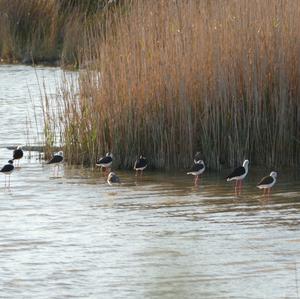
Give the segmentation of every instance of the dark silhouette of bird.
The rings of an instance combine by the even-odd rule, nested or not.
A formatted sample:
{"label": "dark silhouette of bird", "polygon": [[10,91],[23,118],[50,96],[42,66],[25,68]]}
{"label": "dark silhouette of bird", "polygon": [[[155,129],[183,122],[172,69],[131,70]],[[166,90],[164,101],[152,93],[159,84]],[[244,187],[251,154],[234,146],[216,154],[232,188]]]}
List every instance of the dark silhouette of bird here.
{"label": "dark silhouette of bird", "polygon": [[102,157],[96,162],[96,166],[100,166],[106,173],[110,171],[111,169],[112,164],[113,160],[113,157],[112,153],[107,153],[106,156]]}
{"label": "dark silhouette of bird", "polygon": [[[56,177],[54,176],[58,177],[59,171],[59,165],[63,162],[64,158],[63,153],[64,152],[60,151],[56,154],[54,154],[50,161],[47,162],[47,164],[52,164],[56,165],[54,167],[54,171],[53,176]],[[55,171],[57,168],[57,172],[55,175]]]}
{"label": "dark silhouette of bird", "polygon": [[247,176],[248,172],[248,170],[249,160],[244,160],[243,165],[238,167],[235,169],[234,169],[232,173],[231,173],[226,177],[227,181],[231,181],[234,180],[236,181],[235,186],[235,190],[237,194],[240,194],[242,190],[242,183],[243,179]]}
{"label": "dark silhouette of bird", "polygon": [[194,163],[193,165],[187,174],[195,176],[195,185],[198,182],[199,178],[199,177],[205,170],[205,164],[203,160],[195,160],[194,158]]}
{"label": "dark silhouette of bird", "polygon": [[18,146],[17,149],[16,148],[13,152],[13,160],[17,160],[18,162],[17,164],[19,165],[17,165],[19,168],[20,164],[20,160],[23,156],[24,154],[21,146]]}
{"label": "dark silhouette of bird", "polygon": [[136,175],[137,177],[139,170],[141,175],[142,175],[144,170],[148,165],[148,162],[146,158],[142,155],[135,161],[134,166],[134,170],[136,171]]}
{"label": "dark silhouette of bird", "polygon": [[119,178],[114,172],[110,172],[108,176],[107,181],[109,185],[115,184],[119,184],[121,183]]}
{"label": "dark silhouette of bird", "polygon": [[263,177],[259,183],[258,182],[257,188],[265,190],[264,191],[263,193],[265,196],[266,192],[269,196],[271,192],[271,188],[275,185],[277,176],[277,172],[273,171],[272,171],[269,176],[267,176]]}
{"label": "dark silhouette of bird", "polygon": [[6,177],[7,175],[8,177],[8,187],[10,187],[10,176],[14,169],[13,160],[9,160],[8,163],[9,164],[5,164],[0,171],[2,173],[5,175],[5,187],[7,186]]}

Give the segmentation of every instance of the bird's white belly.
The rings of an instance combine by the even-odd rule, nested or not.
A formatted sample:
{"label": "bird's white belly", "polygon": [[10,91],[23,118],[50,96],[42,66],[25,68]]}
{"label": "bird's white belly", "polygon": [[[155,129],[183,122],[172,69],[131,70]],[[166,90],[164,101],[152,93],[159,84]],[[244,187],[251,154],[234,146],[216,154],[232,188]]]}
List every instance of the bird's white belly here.
{"label": "bird's white belly", "polygon": [[273,187],[273,185],[274,185],[276,181],[275,180],[270,184],[268,184],[257,186],[259,189],[265,189]]}
{"label": "bird's white belly", "polygon": [[202,169],[196,172],[192,172],[192,176],[193,175],[197,176],[195,175],[201,175],[204,171],[204,169]]}
{"label": "bird's white belly", "polygon": [[146,164],[146,166],[137,168],[134,169],[136,170],[143,171],[147,166]]}
{"label": "bird's white belly", "polygon": [[247,173],[244,174],[240,176],[233,177],[229,179],[228,180],[228,181],[237,180],[243,180],[247,175]]}
{"label": "bird's white belly", "polygon": [[111,166],[112,164],[112,162],[108,163],[104,163],[98,164],[102,167],[107,168]]}
{"label": "bird's white belly", "polygon": [[6,175],[10,175],[13,171],[12,169],[11,171],[5,172],[3,173]]}

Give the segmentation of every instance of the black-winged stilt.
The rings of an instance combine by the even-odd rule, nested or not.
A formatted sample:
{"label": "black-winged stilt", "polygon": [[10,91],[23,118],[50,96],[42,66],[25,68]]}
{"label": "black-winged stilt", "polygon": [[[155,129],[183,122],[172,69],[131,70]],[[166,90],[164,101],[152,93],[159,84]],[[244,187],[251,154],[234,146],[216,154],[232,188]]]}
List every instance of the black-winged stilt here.
{"label": "black-winged stilt", "polygon": [[58,177],[59,171],[59,166],[63,161],[64,158],[63,153],[64,152],[60,151],[56,154],[54,154],[51,160],[46,163],[49,164],[54,164],[54,172],[53,176],[55,177],[55,170],[57,166],[57,172],[56,177]]}
{"label": "black-winged stilt", "polygon": [[18,146],[17,149],[16,148],[13,152],[13,160],[17,160],[18,162],[18,168],[20,165],[20,160],[23,156],[23,151],[21,146]]}
{"label": "black-winged stilt", "polygon": [[199,177],[205,170],[205,165],[203,160],[195,160],[194,158],[194,163],[193,165],[187,174],[190,175],[190,174],[195,176],[195,185],[198,182],[199,178]]}
{"label": "black-winged stilt", "polygon": [[13,160],[9,160],[8,163],[9,164],[5,164],[0,171],[1,172],[5,175],[5,188],[6,186],[6,176],[8,176],[8,187],[10,187],[10,175],[13,171],[14,169]]}
{"label": "black-winged stilt", "polygon": [[105,157],[101,157],[96,163],[96,166],[100,166],[101,168],[105,170],[105,172],[109,172],[111,168],[113,160],[113,156],[112,153],[107,153]]}
{"label": "black-winged stilt", "polygon": [[266,192],[269,196],[271,192],[271,189],[274,185],[276,183],[277,173],[278,172],[272,171],[269,176],[264,176],[266,177],[262,178],[260,182],[258,183],[257,188],[265,190],[264,191],[263,193],[265,196]]}
{"label": "black-winged stilt", "polygon": [[115,184],[119,184],[121,183],[119,178],[114,172],[110,172],[108,176],[107,181],[109,185]]}
{"label": "black-winged stilt", "polygon": [[248,172],[248,168],[249,160],[244,160],[243,165],[236,168],[231,174],[226,177],[227,181],[229,181],[236,180],[235,189],[235,190],[237,194],[241,193],[242,189],[242,183],[243,179],[247,176]]}
{"label": "black-winged stilt", "polygon": [[134,166],[134,170],[136,171],[136,175],[137,177],[139,170],[141,175],[143,174],[143,170],[148,166],[148,162],[146,158],[142,155],[135,161]]}

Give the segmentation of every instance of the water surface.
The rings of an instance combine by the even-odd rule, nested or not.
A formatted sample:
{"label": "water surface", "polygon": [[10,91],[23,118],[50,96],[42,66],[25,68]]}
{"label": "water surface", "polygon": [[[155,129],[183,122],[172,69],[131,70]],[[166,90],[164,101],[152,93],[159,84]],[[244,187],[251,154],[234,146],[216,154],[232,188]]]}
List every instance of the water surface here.
{"label": "water surface", "polygon": [[[299,298],[300,256],[300,193],[299,172],[279,170],[278,183],[270,200],[265,200],[255,186],[260,177],[272,170],[250,168],[250,174],[245,183],[245,188],[241,196],[236,197],[231,184],[224,181],[226,170],[221,173],[206,172],[199,187],[193,186],[192,178],[182,172],[170,173],[146,172],[143,178],[136,178],[133,172],[117,171],[123,183],[119,186],[109,186],[99,171],[65,166],[60,178],[52,178],[53,169],[46,165],[33,154],[29,160],[27,152],[20,168],[13,173],[10,189],[4,189],[4,177],[0,177],[0,298]],[[4,164],[12,153],[5,146],[41,140],[41,136],[36,137],[36,129],[26,130],[26,117],[34,114],[31,103],[33,98],[36,106],[37,123],[42,124],[39,102],[40,90],[36,79],[45,80],[53,93],[60,76],[60,70],[55,68],[34,68],[21,66],[0,66],[0,165]]]}

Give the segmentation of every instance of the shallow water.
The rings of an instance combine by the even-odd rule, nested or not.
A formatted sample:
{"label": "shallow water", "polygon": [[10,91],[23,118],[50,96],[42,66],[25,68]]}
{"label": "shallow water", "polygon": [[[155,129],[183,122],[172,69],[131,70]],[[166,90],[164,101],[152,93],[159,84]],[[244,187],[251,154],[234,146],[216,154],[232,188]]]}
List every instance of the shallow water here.
{"label": "shallow water", "polygon": [[[270,200],[264,200],[255,185],[258,179],[271,169],[250,169],[250,174],[245,183],[243,194],[236,198],[231,184],[224,182],[225,170],[221,173],[205,173],[199,187],[193,186],[192,178],[185,175],[184,171],[176,173],[162,173],[146,171],[143,178],[136,178],[132,172],[117,171],[123,183],[119,186],[108,186],[99,170],[65,167],[59,179],[52,178],[52,169],[40,161],[35,154],[29,160],[26,152],[26,158],[21,161],[21,167],[12,174],[11,189],[4,189],[4,177],[0,177],[0,298],[299,298],[300,286],[300,182],[299,172],[279,171],[279,177]],[[35,72],[31,67],[17,66],[0,66],[0,164],[4,164],[11,155],[11,151],[5,149],[5,145],[24,144],[27,139],[36,140],[34,129],[26,135],[24,129],[27,115],[33,114],[28,98],[39,98],[39,93],[35,79],[44,76],[50,88],[55,86],[60,70],[53,68],[40,68]],[[30,89],[31,97],[27,96]]]}

